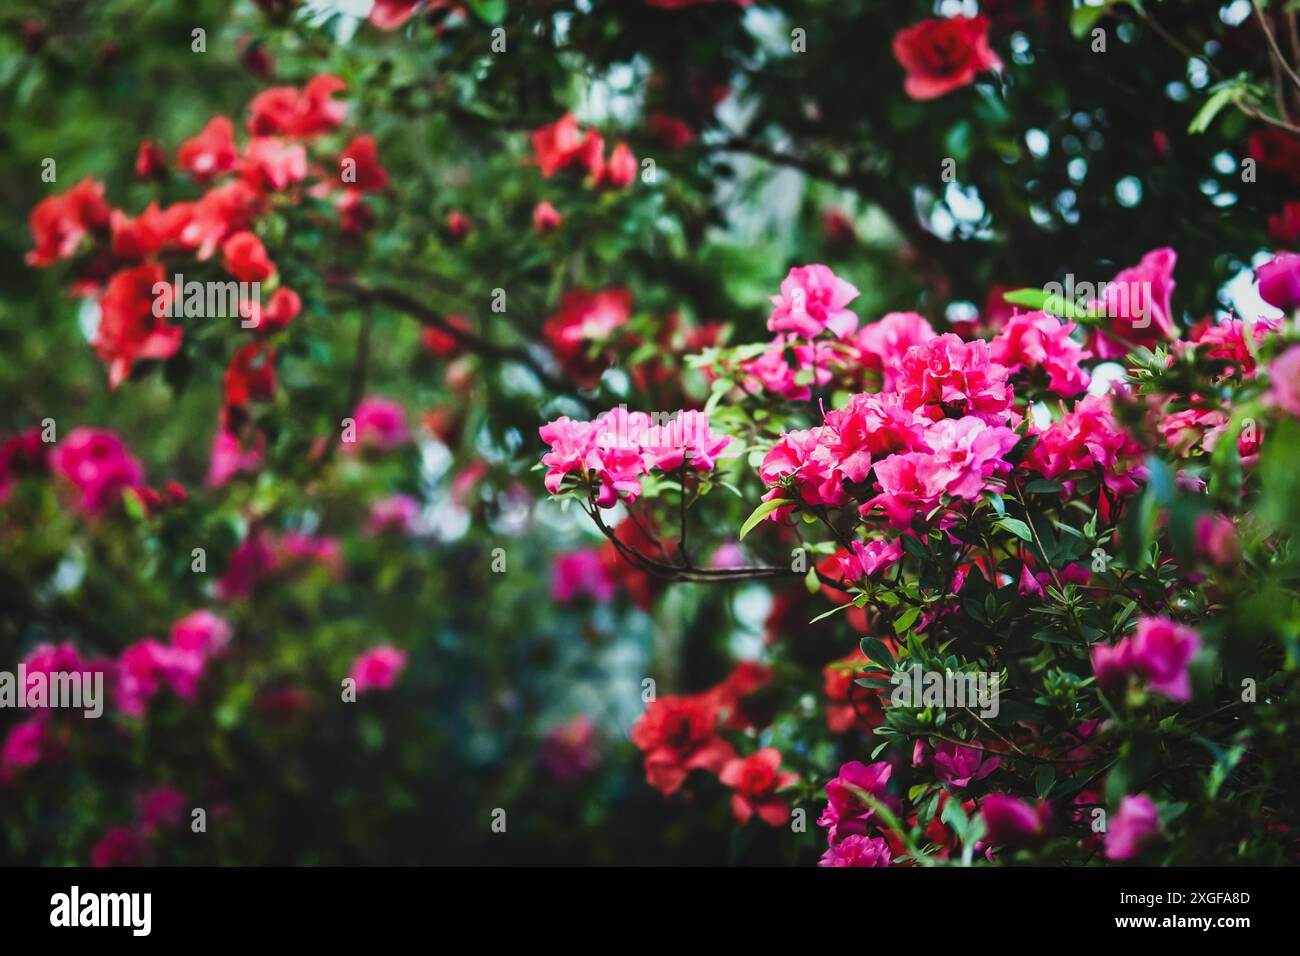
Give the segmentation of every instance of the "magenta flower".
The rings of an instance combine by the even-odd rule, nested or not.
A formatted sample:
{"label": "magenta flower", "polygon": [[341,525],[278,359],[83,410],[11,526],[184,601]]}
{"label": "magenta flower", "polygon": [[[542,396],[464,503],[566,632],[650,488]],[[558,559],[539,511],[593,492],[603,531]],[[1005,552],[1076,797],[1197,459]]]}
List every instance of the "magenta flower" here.
{"label": "magenta flower", "polygon": [[850,543],[851,554],[838,559],[842,575],[846,581],[853,582],[865,577],[870,577],[894,565],[903,556],[901,540],[887,541],[883,539],[874,539],[866,543],[856,539]]}
{"label": "magenta flower", "polygon": [[1156,806],[1147,796],[1124,796],[1118,813],[1110,820],[1105,839],[1105,854],[1108,859],[1118,861],[1130,860],[1140,854],[1146,845],[1161,831],[1161,827]]}
{"label": "magenta flower", "polygon": [[991,425],[1002,425],[1014,399],[1006,367],[992,360],[988,343],[980,340],[966,342],[953,333],[945,333],[909,349],[902,358],[898,388],[904,407],[932,419],[975,415]]}
{"label": "magenta flower", "polygon": [[933,453],[918,466],[918,475],[933,496],[942,493],[968,500],[976,500],[991,476],[998,472],[1007,472],[1011,468],[1002,458],[1017,444],[1018,438],[1014,431],[1003,426],[990,427],[978,418],[968,416],[958,419],[944,419],[934,423],[926,432],[925,439]]}
{"label": "magenta flower", "polygon": [[123,490],[141,485],[145,470],[117,435],[107,430],[88,428],[76,428],[59,442],[49,456],[52,470],[67,479],[81,493],[77,508],[87,515],[101,515],[119,501]]}
{"label": "magenta flower", "polygon": [[550,595],[558,603],[568,603],[585,594],[601,604],[613,600],[615,593],[615,585],[606,572],[599,548],[584,548],[557,555],[551,563]]}
{"label": "magenta flower", "polygon": [[1139,618],[1137,633],[1132,640],[1132,664],[1136,671],[1144,677],[1150,689],[1181,702],[1188,701],[1191,697],[1188,665],[1200,648],[1200,637],[1193,629],[1161,617],[1145,616]]}
{"label": "magenta flower", "polygon": [[1061,396],[1070,397],[1086,390],[1091,378],[1081,364],[1091,356],[1091,352],[1076,341],[1072,335],[1076,327],[1073,322],[1065,322],[1044,312],[1031,312],[1013,316],[990,344],[990,355],[993,361],[1006,366],[1011,373],[1041,368],[1049,376],[1049,387]]}
{"label": "magenta flower", "polygon": [[959,787],[965,787],[988,776],[1000,765],[1000,758],[996,756],[985,758],[985,753],[981,748],[945,741],[940,741],[934,745],[933,763],[936,776],[940,782]]}
{"label": "magenta flower", "polygon": [[355,422],[355,442],[343,442],[343,450],[348,453],[355,453],[363,447],[375,448],[381,451],[389,451],[410,441],[410,434],[407,426],[405,410],[398,404],[386,399],[372,396],[364,399],[359,403],[352,416]]}
{"label": "magenta flower", "polygon": [[1293,345],[1269,365],[1269,376],[1271,384],[1271,396],[1278,406],[1292,416],[1300,418],[1300,345]]}
{"label": "magenta flower", "polygon": [[882,837],[869,837],[859,834],[853,834],[846,837],[838,843],[832,845],[824,852],[817,865],[821,867],[882,867],[891,865],[892,857],[887,840]]}
{"label": "magenta flower", "polygon": [[405,535],[413,535],[420,510],[420,505],[415,499],[407,495],[398,494],[377,501],[372,504],[364,529],[367,535],[376,536],[389,532]]}
{"label": "magenta flower", "polygon": [[840,766],[838,775],[825,786],[828,804],[818,819],[818,825],[829,828],[828,839],[831,846],[851,834],[865,834],[869,822],[876,812],[860,795],[864,793],[879,801],[888,801],[886,789],[893,769],[887,762],[881,761],[868,765],[853,761]]}
{"label": "magenta flower", "polygon": [[1290,253],[1281,253],[1273,259],[1257,268],[1256,273],[1261,298],[1266,302],[1286,312],[1290,312],[1300,306],[1300,254]]}
{"label": "magenta flower", "polygon": [[773,332],[789,332],[807,339],[812,339],[824,331],[829,331],[837,338],[843,338],[855,332],[859,318],[846,307],[861,294],[853,285],[838,277],[826,265],[814,264],[808,266],[792,268],[780,285],[780,295],[771,297],[774,308],[768,320],[768,329]]}
{"label": "magenta flower", "polygon": [[1015,848],[1035,845],[1051,835],[1051,810],[1048,802],[1040,801],[1036,807],[1010,795],[990,792],[981,803],[981,811],[985,824],[988,843]]}
{"label": "magenta flower", "polygon": [[354,680],[358,693],[373,689],[388,690],[393,686],[406,664],[406,653],[389,645],[380,645],[362,652],[355,660],[348,675]]}
{"label": "magenta flower", "polygon": [[197,610],[173,623],[170,633],[170,638],[172,645],[183,650],[196,652],[206,657],[216,656],[223,652],[232,637],[232,629],[227,621],[207,610]]}

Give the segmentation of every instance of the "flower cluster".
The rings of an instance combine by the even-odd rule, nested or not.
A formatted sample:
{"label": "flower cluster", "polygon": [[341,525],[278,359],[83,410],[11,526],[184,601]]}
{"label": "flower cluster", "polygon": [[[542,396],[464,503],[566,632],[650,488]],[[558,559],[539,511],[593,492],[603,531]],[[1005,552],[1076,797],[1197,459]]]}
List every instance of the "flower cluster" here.
{"label": "flower cluster", "polygon": [[571,475],[602,509],[614,506],[620,498],[633,502],[642,491],[641,477],[653,471],[666,472],[690,471],[698,473],[711,472],[720,458],[734,457],[739,453],[728,449],[734,439],[714,433],[706,416],[697,410],[680,411],[667,416],[653,415],[618,407],[586,423],[562,417],[541,427],[540,437],[551,449],[541,459],[547,470],[544,482],[548,491],[557,495]]}

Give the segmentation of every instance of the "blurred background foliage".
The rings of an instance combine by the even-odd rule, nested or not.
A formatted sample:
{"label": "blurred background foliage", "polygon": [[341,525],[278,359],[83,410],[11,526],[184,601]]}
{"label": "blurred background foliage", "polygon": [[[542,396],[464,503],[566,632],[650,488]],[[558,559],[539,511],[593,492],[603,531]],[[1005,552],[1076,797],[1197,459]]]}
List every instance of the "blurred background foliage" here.
{"label": "blurred background foliage", "polygon": [[[1234,3],[1168,2],[1147,5],[1180,50],[1124,4],[1104,19],[1105,53],[1072,31],[1070,3],[983,2],[1005,73],[933,102],[908,99],[888,43],[897,31],[937,12],[976,12],[976,4],[816,0],[658,9],[633,0],[482,2],[424,12],[393,33],[366,24],[369,3],[199,0],[9,0],[0,18],[0,435],[41,422],[114,428],[144,462],[151,483],[174,478],[192,491],[187,505],[147,519],[118,514],[89,531],[44,489],[18,500],[41,520],[17,526],[15,501],[0,510],[0,664],[9,668],[39,640],[67,640],[109,654],[212,601],[211,588],[255,512],[277,527],[339,536],[348,572],[336,580],[319,569],[220,610],[237,626],[233,652],[205,678],[197,704],[160,697],[142,726],[111,716],[71,740],[69,755],[0,790],[0,860],[30,863],[80,863],[107,826],[127,821],[142,789],[171,783],[216,817],[207,838],[158,841],[154,858],[164,863],[527,862],[812,862],[820,836],[732,825],[725,800],[705,789],[669,802],[647,786],[628,734],[647,675],[667,694],[708,688],[761,646],[766,619],[791,644],[790,679],[807,682],[809,706],[777,739],[806,740],[797,722],[819,725],[820,666],[856,645],[843,615],[809,627],[797,583],[776,610],[767,587],[678,585],[652,602],[558,604],[547,591],[556,552],[599,543],[580,517],[538,496],[536,426],[553,417],[645,401],[633,369],[619,359],[590,390],[542,379],[546,359],[533,344],[566,291],[626,286],[634,298],[632,332],[652,340],[671,312],[690,324],[727,322],[733,343],[762,338],[768,298],[791,265],[823,261],[861,288],[860,317],[913,308],[939,323],[984,309],[991,287],[1040,286],[1067,273],[1100,282],[1161,244],[1178,248],[1176,307],[1191,322],[1232,303],[1228,285],[1267,244],[1266,219],[1294,194],[1288,177],[1263,170],[1247,185],[1239,173],[1253,126],[1227,110],[1201,135],[1186,132],[1216,78],[1185,49],[1204,52],[1223,76],[1260,67],[1260,45]],[[361,238],[269,215],[259,232],[305,307],[280,349],[278,396],[258,417],[270,440],[262,473],[207,491],[202,486],[235,330],[216,322],[187,325],[182,352],[110,392],[65,269],[29,269],[27,216],[38,200],[91,176],[105,183],[110,203],[134,216],[153,198],[174,202],[199,193],[183,175],[144,183],[131,172],[137,144],[153,138],[169,153],[219,113],[241,122],[247,101],[270,84],[300,84],[323,72],[347,81],[348,130],[374,134],[394,185],[374,200],[375,226]],[[529,162],[528,133],[568,111],[657,164],[656,183],[597,193],[570,175],[543,180]],[[358,383],[419,415],[441,408],[456,427],[381,462],[317,462],[308,450],[334,433]],[[345,279],[406,293],[437,314],[462,314],[485,337],[529,361],[470,357],[454,370],[424,350],[410,312],[350,294]],[[549,728],[584,713],[597,723],[600,766],[565,784],[538,768],[539,741]],[[383,641],[408,650],[408,669],[392,692],[339,707],[337,685],[357,651]],[[369,502],[397,491],[421,500],[421,534],[397,542],[358,534]],[[668,150],[645,123],[653,112],[684,118],[697,134],[684,148]],[[799,758],[824,772],[861,754],[861,741],[842,740]],[[749,508],[737,500],[715,504],[716,544],[731,538]],[[565,227],[547,236],[531,229],[532,208],[545,198],[565,213]],[[289,716],[257,706],[269,690],[299,688],[306,704]],[[445,220],[454,209],[471,217],[473,232],[453,242]],[[193,546],[208,549],[209,574],[190,573]],[[489,312],[493,289],[509,291],[506,316]],[[507,835],[489,830],[495,807],[509,811]],[[491,52],[494,25],[506,28],[508,52]],[[807,53],[790,52],[794,28],[806,30]],[[57,182],[41,182],[44,158],[57,160]],[[496,547],[506,548],[508,571],[490,570]],[[206,52],[191,51],[193,29],[206,30]],[[941,180],[944,160],[955,159],[956,183]],[[828,229],[827,211],[841,214],[849,228]]]}

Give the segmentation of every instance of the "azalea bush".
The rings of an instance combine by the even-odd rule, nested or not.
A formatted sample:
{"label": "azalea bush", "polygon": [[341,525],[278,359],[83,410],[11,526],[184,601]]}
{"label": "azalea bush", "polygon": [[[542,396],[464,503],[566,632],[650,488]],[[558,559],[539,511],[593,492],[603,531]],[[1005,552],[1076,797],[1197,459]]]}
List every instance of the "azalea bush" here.
{"label": "azalea bush", "polygon": [[43,687],[68,674],[106,689],[101,717],[22,693],[0,711],[0,846],[5,860],[32,863],[678,862],[891,865],[1290,863],[1297,859],[1297,718],[1300,383],[1297,14],[1276,3],[898,3],[711,0],[221,3],[87,5],[66,16],[21,1],[3,15],[7,225],[0,359],[0,667]]}

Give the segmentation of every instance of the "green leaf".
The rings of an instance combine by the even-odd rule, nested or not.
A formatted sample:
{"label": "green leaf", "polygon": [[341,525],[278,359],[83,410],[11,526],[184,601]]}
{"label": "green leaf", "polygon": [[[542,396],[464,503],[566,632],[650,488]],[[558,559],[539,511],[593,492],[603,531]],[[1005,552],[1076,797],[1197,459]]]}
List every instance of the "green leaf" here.
{"label": "green leaf", "polygon": [[508,8],[507,0],[467,0],[469,6],[480,19],[494,26],[500,24],[505,18]]}
{"label": "green leaf", "polygon": [[777,498],[761,502],[748,517],[742,526],[739,533],[739,539],[743,540],[747,534],[777,508],[792,503],[784,499]]}
{"label": "green leaf", "polygon": [[1028,524],[1018,519],[1008,517],[1004,517],[995,523],[995,526],[1016,535],[1018,537],[1027,542],[1033,542],[1033,535]]}
{"label": "green leaf", "polygon": [[920,608],[916,607],[908,607],[894,622],[894,629],[896,634],[901,634],[907,631],[920,615]]}

